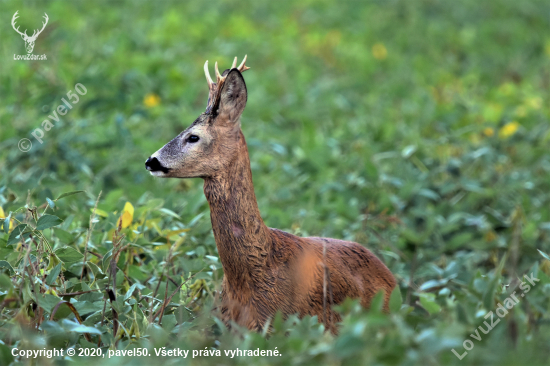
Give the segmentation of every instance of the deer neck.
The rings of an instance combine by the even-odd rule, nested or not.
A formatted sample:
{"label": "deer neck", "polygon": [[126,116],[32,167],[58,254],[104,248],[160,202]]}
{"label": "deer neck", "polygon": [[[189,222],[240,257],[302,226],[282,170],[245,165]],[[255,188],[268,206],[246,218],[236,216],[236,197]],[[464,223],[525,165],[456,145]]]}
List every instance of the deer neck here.
{"label": "deer neck", "polygon": [[230,286],[235,287],[243,287],[252,280],[259,279],[259,275],[266,262],[271,245],[269,230],[262,220],[255,196],[248,152],[244,137],[240,131],[240,140],[237,157],[225,171],[216,176],[204,179],[204,192],[210,206],[213,231],[223,269]]}

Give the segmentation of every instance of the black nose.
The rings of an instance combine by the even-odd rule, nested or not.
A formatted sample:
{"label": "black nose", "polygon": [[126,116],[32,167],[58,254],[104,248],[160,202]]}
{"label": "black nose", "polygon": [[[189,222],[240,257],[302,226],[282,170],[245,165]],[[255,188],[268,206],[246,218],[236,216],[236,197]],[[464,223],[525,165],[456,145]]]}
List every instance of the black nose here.
{"label": "black nose", "polygon": [[165,167],[160,163],[156,157],[151,158],[150,156],[146,161],[145,164],[146,169],[153,172],[156,171],[161,171],[164,173],[168,173],[169,169]]}

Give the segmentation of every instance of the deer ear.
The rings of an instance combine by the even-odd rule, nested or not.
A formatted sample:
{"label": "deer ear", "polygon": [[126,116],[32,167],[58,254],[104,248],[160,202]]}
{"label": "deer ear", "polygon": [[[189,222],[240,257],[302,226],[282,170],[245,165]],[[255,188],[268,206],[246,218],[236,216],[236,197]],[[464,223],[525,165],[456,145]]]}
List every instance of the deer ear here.
{"label": "deer ear", "polygon": [[247,92],[246,85],[241,73],[236,69],[231,69],[227,75],[223,84],[219,99],[217,110],[218,118],[231,123],[238,122],[241,115],[246,105],[247,99]]}

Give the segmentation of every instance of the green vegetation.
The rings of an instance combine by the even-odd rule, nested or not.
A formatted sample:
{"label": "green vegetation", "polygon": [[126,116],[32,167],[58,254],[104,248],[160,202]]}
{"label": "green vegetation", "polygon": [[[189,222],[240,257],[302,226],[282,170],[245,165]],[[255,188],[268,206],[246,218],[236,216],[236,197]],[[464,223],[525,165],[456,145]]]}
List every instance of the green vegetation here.
{"label": "green vegetation", "polygon": [[[129,1],[101,1],[1,2],[0,85],[0,208],[0,259],[0,365],[29,361],[11,356],[11,349],[94,347],[100,342],[103,352],[144,348],[154,355],[154,348],[221,351],[222,356],[166,357],[162,364],[399,365],[547,365],[550,361],[550,232],[550,3],[546,1],[353,1],[139,2]],[[393,295],[390,315],[381,314],[378,301],[368,312],[351,300],[340,307],[345,315],[338,338],[326,333],[314,318],[274,318],[271,336],[238,329],[228,332],[214,314],[222,275],[201,180],[163,180],[152,178],[144,168],[145,159],[191,123],[206,106],[207,88],[202,68],[205,60],[218,61],[223,69],[247,53],[251,70],[245,74],[250,98],[241,123],[249,146],[258,203],[267,224],[296,234],[334,237],[361,242],[381,257],[397,277],[401,292]],[[33,54],[47,54],[47,61],[15,61],[13,55],[26,54],[21,37],[14,32],[8,20],[19,9],[21,30],[37,28],[45,11],[50,22],[37,40]],[[89,357],[71,357],[82,364],[136,365],[162,361],[156,357]],[[85,86],[87,93],[56,123],[49,118],[78,82]],[[225,357],[224,350],[276,350],[283,356]],[[494,312],[514,291],[519,301],[501,320]],[[48,118],[53,126],[39,142],[30,134]],[[491,310],[500,321],[487,335],[478,329],[491,321],[483,317]],[[538,279],[528,293],[519,287],[525,273]],[[34,144],[28,153],[18,150],[19,139],[27,138]],[[467,338],[474,347],[460,360],[451,350],[462,356]],[[58,357],[54,361],[64,365],[75,364]],[[109,301],[106,288],[112,289],[115,301]]]}

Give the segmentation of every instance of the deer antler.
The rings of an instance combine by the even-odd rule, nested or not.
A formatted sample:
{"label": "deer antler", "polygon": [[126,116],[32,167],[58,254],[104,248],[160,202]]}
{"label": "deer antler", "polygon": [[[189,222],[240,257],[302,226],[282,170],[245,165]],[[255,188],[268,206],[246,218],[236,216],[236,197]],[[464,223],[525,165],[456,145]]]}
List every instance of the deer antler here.
{"label": "deer antler", "polygon": [[[220,82],[221,81],[225,80],[225,76],[222,76],[219,71],[217,61],[215,64],[216,80],[217,78],[216,83],[214,83],[210,75],[208,68],[208,60],[207,60],[204,65],[204,70],[208,85],[210,90],[212,85]],[[231,69],[236,68],[241,72],[241,73],[251,68],[245,65],[246,59],[247,59],[247,55],[245,55],[244,59],[238,67],[239,68],[236,67],[237,61],[237,57],[235,57],[232,65]]]}
{"label": "deer antler", "polygon": [[[239,66],[238,69],[241,73],[249,69],[251,68],[245,65],[245,63],[247,59],[247,55],[246,54],[243,60]],[[234,62],[238,59],[236,58],[235,58]]]}
{"label": "deer antler", "polygon": [[32,36],[29,38],[37,38],[39,34],[43,31],[47,24],[49,19],[46,13],[44,13],[46,14],[42,17],[45,18],[45,22],[43,22],[43,26],[41,30],[40,31],[36,30],[34,31]]}
{"label": "deer antler", "polygon": [[214,84],[209,72],[208,67],[208,60],[207,60],[204,65],[204,70],[208,85],[208,86],[210,90],[213,84]]}
{"label": "deer antler", "polygon": [[15,11],[17,12],[13,15],[11,23],[14,30],[18,33],[23,36],[28,37],[27,33],[26,35],[26,29],[24,33],[20,32],[19,29],[19,25],[16,29],[16,20],[19,16],[18,15],[18,11]]}
{"label": "deer antler", "polygon": [[[224,82],[227,75],[223,76],[219,71],[217,61],[215,64],[216,82],[213,82],[208,69],[208,59],[204,65],[204,70],[208,85],[209,91],[209,96],[206,110],[207,114],[210,110],[217,94]],[[247,55],[245,55],[244,59],[238,67],[236,67],[237,63],[237,57],[235,57],[232,65],[230,70],[235,68],[241,72],[241,73],[249,69],[245,64],[247,57]]]}
{"label": "deer antler", "polygon": [[218,68],[218,64],[219,63],[215,62],[215,69],[216,79],[217,79],[216,81],[219,85],[220,81],[225,80],[225,77],[222,78],[222,76],[219,72]]}

